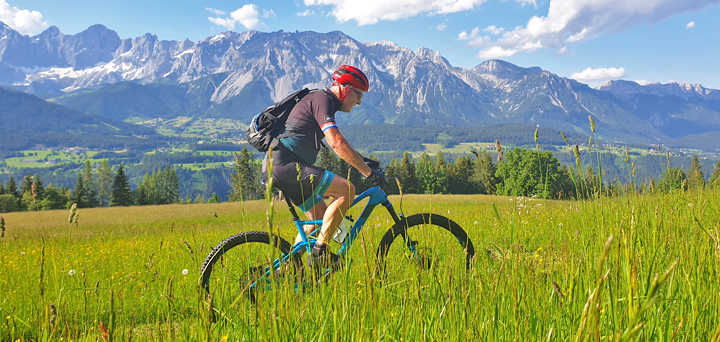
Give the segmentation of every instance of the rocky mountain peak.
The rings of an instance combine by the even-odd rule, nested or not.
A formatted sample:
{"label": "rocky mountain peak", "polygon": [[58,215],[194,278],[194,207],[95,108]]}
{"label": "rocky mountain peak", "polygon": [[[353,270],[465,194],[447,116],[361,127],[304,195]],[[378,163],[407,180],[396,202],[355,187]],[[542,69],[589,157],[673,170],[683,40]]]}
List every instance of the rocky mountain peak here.
{"label": "rocky mountain peak", "polygon": [[490,75],[503,80],[516,80],[521,78],[528,74],[542,73],[542,69],[538,67],[525,68],[517,66],[511,63],[499,60],[488,60],[471,69],[474,73],[481,74]]}
{"label": "rocky mountain peak", "polygon": [[420,47],[415,51],[415,55],[421,58],[426,59],[431,61],[445,66],[451,68],[450,63],[438,52],[425,47]]}
{"label": "rocky mountain peak", "polygon": [[625,97],[626,96],[642,94],[646,95],[663,96],[674,96],[685,99],[697,98],[707,100],[720,100],[720,91],[712,89],[708,89],[699,84],[693,84],[686,82],[671,82],[666,84],[656,83],[641,85],[633,81],[617,80],[611,80],[594,89],[612,93],[617,96]]}
{"label": "rocky mountain peak", "polygon": [[53,25],[48,28],[42,32],[38,35],[35,37],[56,37],[61,36],[63,35],[57,27]]}

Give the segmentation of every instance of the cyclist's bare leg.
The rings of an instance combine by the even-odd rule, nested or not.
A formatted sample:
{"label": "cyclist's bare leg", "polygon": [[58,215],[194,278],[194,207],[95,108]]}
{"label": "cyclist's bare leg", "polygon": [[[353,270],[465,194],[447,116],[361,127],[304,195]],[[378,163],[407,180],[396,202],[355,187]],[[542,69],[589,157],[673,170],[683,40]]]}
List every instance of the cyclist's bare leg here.
{"label": "cyclist's bare leg", "polygon": [[355,187],[347,180],[336,175],[331,184],[325,193],[325,196],[333,197],[333,201],[328,205],[323,216],[323,224],[316,245],[326,245],[329,240],[333,235],[342,221],[349,208],[355,196]]}
{"label": "cyclist's bare leg", "polygon": [[[306,216],[310,221],[322,219],[327,209],[327,205],[323,200],[314,206],[311,210],[305,213]],[[303,229],[307,235],[311,233],[315,230],[315,225],[304,225]],[[302,236],[298,233],[295,240],[295,244],[296,244],[302,241]]]}

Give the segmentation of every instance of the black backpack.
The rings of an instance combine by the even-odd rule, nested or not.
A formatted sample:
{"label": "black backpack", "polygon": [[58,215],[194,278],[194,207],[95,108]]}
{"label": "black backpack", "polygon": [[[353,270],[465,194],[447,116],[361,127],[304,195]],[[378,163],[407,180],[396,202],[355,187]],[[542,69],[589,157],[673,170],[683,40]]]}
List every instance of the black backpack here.
{"label": "black backpack", "polygon": [[294,106],[305,96],[311,91],[305,88],[291,94],[282,100],[268,107],[254,117],[253,118],[246,133],[246,137],[249,144],[261,152],[265,152],[276,147],[280,138],[292,135],[288,134],[281,135],[284,130],[286,120]]}

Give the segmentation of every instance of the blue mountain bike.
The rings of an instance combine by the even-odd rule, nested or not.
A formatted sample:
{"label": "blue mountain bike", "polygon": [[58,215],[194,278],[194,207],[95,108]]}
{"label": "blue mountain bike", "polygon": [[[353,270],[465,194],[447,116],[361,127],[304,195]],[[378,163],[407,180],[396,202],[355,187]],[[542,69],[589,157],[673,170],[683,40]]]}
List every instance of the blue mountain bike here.
{"label": "blue mountain bike", "polygon": [[[310,272],[303,272],[303,255],[311,251],[323,220],[309,221],[301,220],[290,201],[286,201],[302,241],[292,245],[282,238],[264,231],[252,231],[236,234],[219,243],[207,256],[201,268],[201,285],[212,299],[213,306],[227,308],[240,304],[243,296],[255,301],[258,292],[283,284],[293,286],[297,289],[311,281]],[[408,217],[396,212],[387,195],[380,187],[375,186],[357,196],[352,203],[351,208],[367,198],[368,201],[336,253],[346,266],[348,250],[357,239],[364,225],[374,229],[382,225],[377,216],[373,221],[370,213],[380,204],[386,208],[393,220],[393,225],[381,238],[377,250],[374,271],[385,279],[394,273],[399,274],[412,263],[421,269],[439,269],[443,272],[449,272],[448,268],[461,269],[463,273],[470,268],[475,252],[474,247],[466,232],[455,222],[441,215],[429,213],[416,214]],[[316,225],[317,229],[308,236],[302,228],[307,224]],[[332,272],[328,268],[326,276]]]}

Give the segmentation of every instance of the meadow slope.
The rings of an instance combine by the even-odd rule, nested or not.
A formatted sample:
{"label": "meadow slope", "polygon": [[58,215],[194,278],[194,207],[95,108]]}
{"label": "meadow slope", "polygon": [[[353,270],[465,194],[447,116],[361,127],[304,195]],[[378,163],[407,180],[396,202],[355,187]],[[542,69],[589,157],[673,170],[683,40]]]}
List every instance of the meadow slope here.
{"label": "meadow slope", "polygon": [[[410,195],[401,199],[404,214],[431,212],[449,217],[466,229],[478,252],[468,273],[450,259],[449,268],[433,266],[426,270],[401,257],[392,261],[404,269],[391,280],[373,273],[375,249],[383,233],[390,227],[388,213],[377,207],[350,253],[352,264],[326,282],[303,292],[288,286],[259,294],[257,305],[242,298],[234,308],[211,312],[198,285],[199,269],[210,248],[232,234],[252,230],[267,230],[267,201],[115,208],[79,209],[78,225],[68,223],[69,210],[2,214],[6,228],[0,242],[0,341],[105,341],[187,340],[192,341],[366,341],[371,340],[394,341],[585,341],[718,341],[720,337],[720,290],[718,271],[720,264],[720,191],[702,191],[661,195],[641,195],[581,202],[551,201],[480,195]],[[293,240],[295,229],[284,203],[275,203],[274,226],[286,240]],[[400,197],[391,195],[391,201],[399,209]],[[440,241],[420,241],[441,248]]]}

